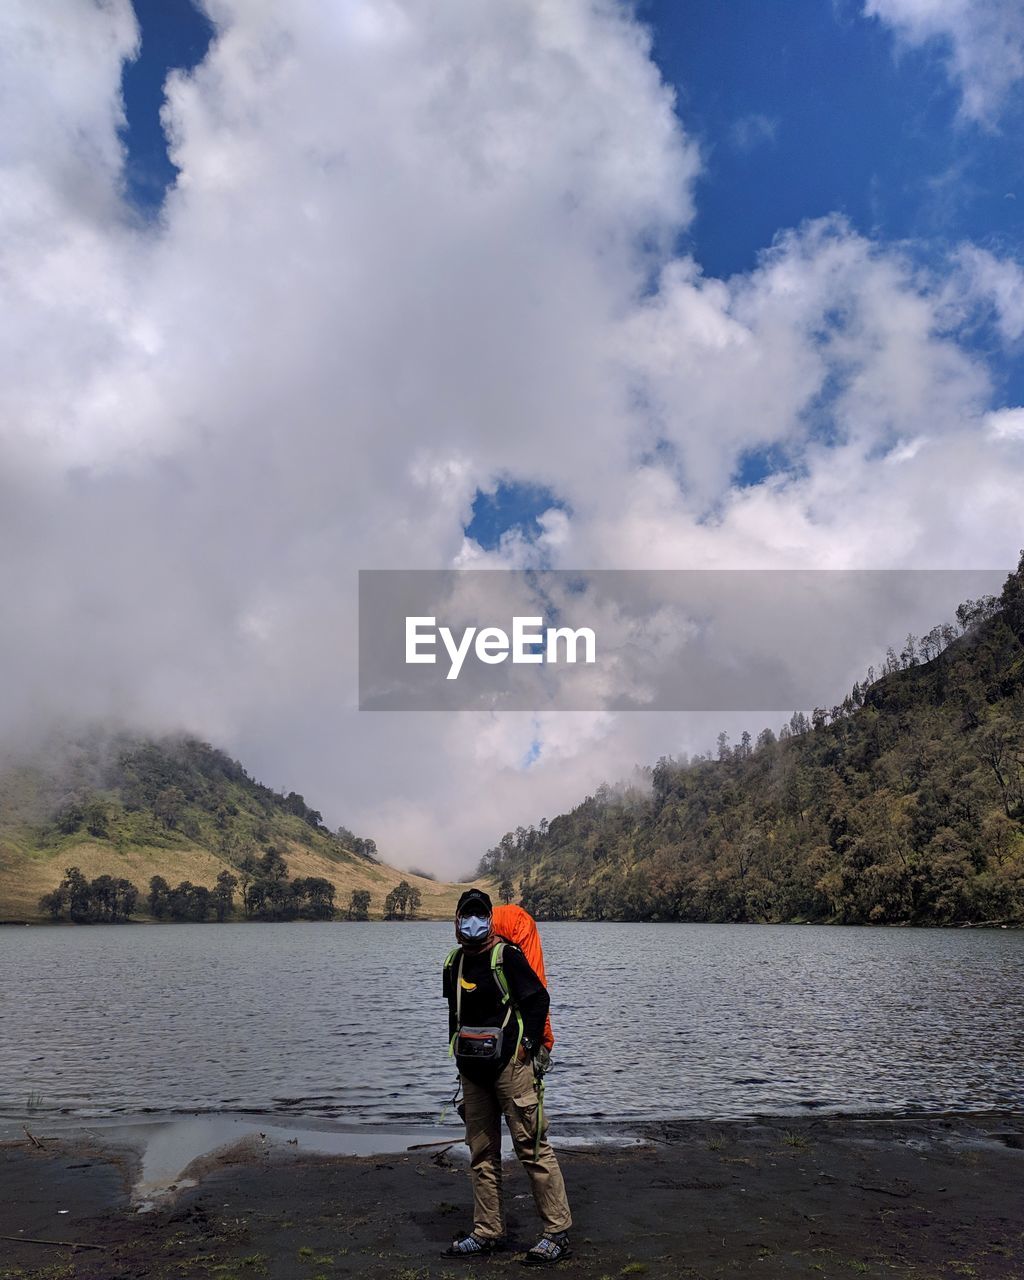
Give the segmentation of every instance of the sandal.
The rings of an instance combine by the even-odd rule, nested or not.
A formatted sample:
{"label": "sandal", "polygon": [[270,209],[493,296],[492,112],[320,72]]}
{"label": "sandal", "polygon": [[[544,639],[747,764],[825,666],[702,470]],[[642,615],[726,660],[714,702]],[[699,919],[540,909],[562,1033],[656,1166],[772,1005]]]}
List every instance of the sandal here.
{"label": "sandal", "polygon": [[449,1257],[471,1258],[481,1256],[485,1256],[505,1249],[505,1238],[488,1238],[479,1236],[472,1231],[464,1235],[455,1238],[447,1249],[443,1251],[442,1256]]}
{"label": "sandal", "polygon": [[545,1233],[539,1241],[527,1252],[522,1261],[526,1265],[550,1265],[558,1262],[569,1256],[571,1252],[569,1238],[567,1232],[562,1232],[555,1234]]}

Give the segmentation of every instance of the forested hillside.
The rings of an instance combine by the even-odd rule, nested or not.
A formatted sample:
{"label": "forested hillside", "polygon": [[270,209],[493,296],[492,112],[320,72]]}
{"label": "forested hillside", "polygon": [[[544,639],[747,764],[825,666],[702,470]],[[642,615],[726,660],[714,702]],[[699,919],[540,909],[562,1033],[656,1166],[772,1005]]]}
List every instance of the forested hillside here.
{"label": "forested hillside", "polygon": [[137,915],[168,919],[270,919],[391,916],[450,915],[459,889],[380,863],[374,841],[343,828],[331,832],[300,793],[276,791],[250,777],[240,763],[208,744],[187,736],[151,741],[97,729],[49,741],[29,758],[0,769],[0,920],[41,918],[116,921]]}
{"label": "forested hillside", "polygon": [[778,735],[769,728],[732,746],[721,736],[715,758],[661,759],[630,787],[603,787],[567,814],[508,835],[481,860],[480,874],[492,875],[541,918],[943,924],[1024,921],[1024,554],[998,599],[968,603],[959,610],[957,624],[937,627],[922,642],[913,637],[833,709],[795,715]]}

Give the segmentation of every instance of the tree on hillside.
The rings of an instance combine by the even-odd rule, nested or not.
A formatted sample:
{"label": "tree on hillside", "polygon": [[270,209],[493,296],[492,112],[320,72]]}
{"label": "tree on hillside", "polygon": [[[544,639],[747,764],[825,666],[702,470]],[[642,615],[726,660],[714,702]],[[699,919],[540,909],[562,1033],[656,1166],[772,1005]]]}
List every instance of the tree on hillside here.
{"label": "tree on hillside", "polygon": [[154,799],[152,807],[154,813],[163,823],[167,828],[173,830],[177,828],[184,817],[187,804],[186,798],[182,790],[176,786],[170,786],[159,791]]}
{"label": "tree on hillside", "polygon": [[510,875],[506,872],[501,878],[498,891],[498,895],[502,902],[507,905],[511,903],[515,895],[512,879]]}
{"label": "tree on hillside", "polygon": [[340,843],[346,848],[368,860],[375,860],[377,853],[376,842],[372,839],[356,836],[351,830],[344,826],[339,826],[335,834]]}
{"label": "tree on hillside", "polygon": [[109,805],[102,799],[94,796],[85,804],[83,814],[83,824],[88,834],[97,839],[105,839],[109,837],[110,831],[110,812]]}
{"label": "tree on hillside", "polygon": [[335,910],[334,904],[335,890],[334,885],[324,877],[295,878],[291,883],[294,914],[302,918],[324,920],[333,918]]}
{"label": "tree on hillside", "polygon": [[138,888],[125,878],[118,878],[116,882],[117,896],[117,907],[120,918],[127,920],[135,910],[138,902],[139,892]]}
{"label": "tree on hillside", "polygon": [[78,831],[81,827],[84,820],[84,808],[80,801],[72,800],[62,806],[54,816],[54,823],[57,829],[61,834],[70,835]]}
{"label": "tree on hillside", "polygon": [[167,881],[161,875],[155,875],[151,878],[148,899],[149,913],[156,919],[163,919],[168,913],[168,907],[170,887]]}
{"label": "tree on hillside", "polygon": [[72,923],[116,923],[127,921],[137,905],[138,889],[126,879],[104,874],[89,882],[76,866],[66,869],[64,878],[58,888],[40,898],[40,907],[51,915],[54,920],[61,919],[66,908]]}
{"label": "tree on hillside", "polygon": [[212,906],[212,894],[208,887],[194,884],[185,879],[170,891],[168,899],[168,913],[172,920],[183,922],[204,922],[208,920]]}
{"label": "tree on hillside", "polygon": [[61,885],[40,898],[40,909],[50,914],[54,921],[61,919],[68,903],[65,888]]}
{"label": "tree on hillside", "polygon": [[93,916],[97,919],[116,919],[117,907],[117,888],[114,878],[109,875],[101,875],[93,880],[90,885],[90,892]]}
{"label": "tree on hillside", "polygon": [[385,919],[406,919],[413,915],[422,903],[421,892],[403,879],[390,891],[385,900]]}
{"label": "tree on hillside", "polygon": [[269,846],[258,864],[258,877],[266,881],[281,883],[287,879],[288,873],[287,863],[280,851],[274,846]]}
{"label": "tree on hillside", "polygon": [[61,886],[67,896],[69,916],[72,921],[79,922],[88,922],[91,914],[91,897],[88,882],[78,867],[71,867],[66,869],[64,879]]}
{"label": "tree on hillside", "polygon": [[213,895],[214,908],[218,922],[224,922],[233,909],[233,893],[238,884],[238,879],[224,868],[218,875]]}
{"label": "tree on hillside", "polygon": [[252,915],[252,905],[250,895],[251,885],[257,873],[257,863],[253,854],[248,851],[239,863],[239,877],[242,895],[243,913],[246,919],[250,919]]}
{"label": "tree on hillside", "polygon": [[318,811],[314,810],[307,805],[302,795],[293,791],[283,798],[283,804],[286,810],[300,818],[309,825],[315,828],[322,827],[322,814]]}
{"label": "tree on hillside", "polygon": [[1008,627],[1024,642],[1024,551],[1021,551],[1016,572],[1009,577],[1003,587],[999,603]]}
{"label": "tree on hillside", "polygon": [[77,798],[66,803],[55,815],[54,822],[57,829],[61,834],[70,835],[83,830],[89,835],[97,839],[107,839],[110,833],[110,804],[102,797],[87,793],[83,798]]}
{"label": "tree on hillside", "polygon": [[371,892],[365,889],[357,889],[352,891],[348,913],[348,920],[366,921],[369,917],[369,911],[371,900]]}
{"label": "tree on hillside", "polygon": [[281,920],[289,917],[292,900],[291,888],[288,882],[288,868],[285,859],[276,847],[270,846],[258,862],[248,896],[251,916],[273,920]]}

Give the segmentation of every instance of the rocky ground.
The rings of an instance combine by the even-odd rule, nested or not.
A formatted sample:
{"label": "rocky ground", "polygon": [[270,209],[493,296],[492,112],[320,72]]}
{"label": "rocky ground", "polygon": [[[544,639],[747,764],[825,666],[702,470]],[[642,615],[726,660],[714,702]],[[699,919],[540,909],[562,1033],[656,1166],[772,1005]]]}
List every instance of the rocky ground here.
{"label": "rocky ground", "polygon": [[[1024,1117],[990,1115],[885,1121],[834,1117],[652,1126],[637,1147],[567,1150],[560,1154],[575,1218],[572,1258],[557,1269],[572,1277],[1018,1277],[1024,1280]],[[512,1251],[481,1262],[452,1262],[439,1255],[454,1233],[471,1222],[468,1171],[457,1149],[372,1157],[312,1157],[250,1142],[215,1154],[185,1172],[196,1182],[144,1213],[131,1198],[138,1162],[132,1152],[80,1134],[50,1137],[40,1132],[41,1147],[25,1139],[0,1145],[0,1280],[127,1280],[247,1280],[258,1277],[307,1280],[352,1276],[423,1280],[461,1276],[468,1270],[520,1274],[519,1258],[538,1233],[526,1179],[513,1163],[506,1172],[506,1196]]]}

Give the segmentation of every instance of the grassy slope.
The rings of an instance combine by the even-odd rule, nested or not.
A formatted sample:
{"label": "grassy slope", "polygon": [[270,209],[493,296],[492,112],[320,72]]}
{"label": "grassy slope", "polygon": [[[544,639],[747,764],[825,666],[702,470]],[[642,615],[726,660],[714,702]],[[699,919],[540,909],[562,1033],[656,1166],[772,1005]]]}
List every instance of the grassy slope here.
{"label": "grassy slope", "polygon": [[[342,915],[355,888],[371,891],[371,918],[381,918],[385,895],[404,878],[423,895],[418,918],[450,918],[465,884],[438,883],[356,855],[329,831],[288,810],[287,801],[247,777],[236,763],[200,743],[140,743],[117,740],[113,745],[78,744],[54,767],[11,767],[0,771],[0,921],[43,919],[38,898],[58,885],[67,866],[78,866],[88,879],[105,874],[130,880],[145,898],[151,876],[162,875],[172,886],[184,880],[211,887],[224,868],[237,875],[239,861],[247,852],[258,856],[270,843],[284,855],[291,877],[324,877],[335,886],[338,911]],[[87,803],[100,801],[106,812],[107,838],[97,838],[83,826],[70,833],[61,831],[53,817],[70,799]],[[171,827],[157,815],[157,798],[167,784],[179,788],[182,798],[179,820]]]}
{"label": "grassy slope", "polygon": [[[69,841],[58,850],[28,850],[0,836],[0,921],[44,919],[37,906],[40,896],[58,886],[66,866],[77,865],[89,879],[104,874],[130,879],[144,894],[150,877],[160,874],[172,885],[186,879],[212,887],[220,870],[236,870],[228,861],[207,849],[190,847],[169,849],[143,845],[119,850],[107,842],[86,839]],[[385,895],[403,879],[421,891],[422,903],[418,918],[451,919],[457,898],[469,886],[431,881],[385,865],[354,858],[351,863],[336,861],[296,843],[283,848],[291,876],[322,876],[336,886],[336,901],[343,909],[354,889],[367,889],[372,893],[371,917],[381,918]]]}

